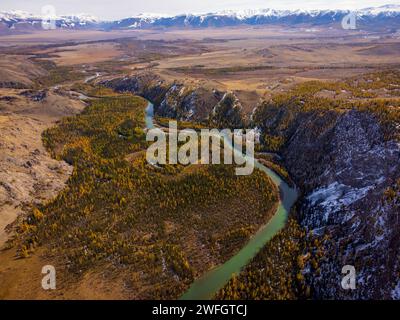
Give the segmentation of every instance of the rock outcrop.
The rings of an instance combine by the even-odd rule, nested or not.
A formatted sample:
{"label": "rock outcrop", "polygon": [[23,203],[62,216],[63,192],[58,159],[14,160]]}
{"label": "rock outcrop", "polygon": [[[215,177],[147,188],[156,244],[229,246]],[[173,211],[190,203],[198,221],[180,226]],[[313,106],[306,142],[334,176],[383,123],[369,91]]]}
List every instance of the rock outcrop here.
{"label": "rock outcrop", "polygon": [[[200,86],[177,82],[169,83],[153,73],[142,73],[134,76],[109,80],[105,80],[99,83],[120,92],[130,92],[142,96],[155,104],[155,113],[160,116],[192,121],[203,122],[210,120],[226,126],[240,128],[245,120],[242,110],[240,102],[233,92],[221,92],[217,90],[210,90]],[[224,119],[224,123],[219,122],[218,119]]]}
{"label": "rock outcrop", "polygon": [[[396,141],[385,141],[378,119],[371,113],[352,110],[342,113],[329,112],[321,113],[310,113],[301,115],[301,122],[295,121],[296,127],[283,149],[282,156],[292,177],[301,187],[304,192],[304,197],[298,215],[301,225],[318,235],[328,234],[331,240],[327,242],[326,256],[320,263],[320,274],[307,274],[317,299],[382,299],[399,298],[400,244],[400,214],[399,205],[385,200],[385,192],[396,184],[400,176],[400,143]],[[345,265],[354,266],[356,271],[356,290],[344,290],[341,285],[342,269]]]}

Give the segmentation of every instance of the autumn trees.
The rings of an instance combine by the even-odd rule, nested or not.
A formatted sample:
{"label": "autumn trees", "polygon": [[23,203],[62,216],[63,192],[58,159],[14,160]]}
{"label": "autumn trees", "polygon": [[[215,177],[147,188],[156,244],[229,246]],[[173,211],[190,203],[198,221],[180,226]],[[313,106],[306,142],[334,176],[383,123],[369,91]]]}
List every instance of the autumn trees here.
{"label": "autumn trees", "polygon": [[215,296],[216,299],[236,300],[270,300],[297,299],[301,298],[305,299],[313,297],[311,289],[307,283],[306,278],[310,273],[315,274],[319,272],[319,262],[324,256],[322,241],[328,241],[324,236],[321,242],[310,233],[308,233],[291,217],[284,229],[277,234],[251,261],[243,270],[239,275],[234,275],[227,285],[224,286]]}
{"label": "autumn trees", "polygon": [[225,261],[241,248],[251,235],[273,215],[278,196],[276,188],[265,174],[257,170],[250,176],[236,176],[234,167],[226,165],[193,166],[169,165],[157,167],[146,162],[145,155],[147,144],[143,130],[146,100],[129,95],[107,96],[95,99],[80,115],[67,118],[43,133],[43,143],[52,155],[73,165],[74,169],[65,189],[53,201],[34,208],[31,215],[20,225],[19,242],[20,254],[25,257],[31,254],[37,246],[44,246],[49,254],[55,256],[66,269],[77,277],[100,266],[111,266],[133,288],[138,289],[138,298],[177,298],[185,291],[195,277],[212,266]]}

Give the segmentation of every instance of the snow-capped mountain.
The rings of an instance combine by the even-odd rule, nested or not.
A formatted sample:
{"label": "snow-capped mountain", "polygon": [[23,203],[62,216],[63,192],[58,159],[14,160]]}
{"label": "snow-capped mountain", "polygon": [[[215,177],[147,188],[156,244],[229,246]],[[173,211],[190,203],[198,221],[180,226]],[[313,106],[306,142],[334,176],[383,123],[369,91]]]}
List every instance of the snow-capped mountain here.
{"label": "snow-capped mountain", "polygon": [[[280,24],[289,25],[309,24],[314,25],[322,25],[340,23],[343,18],[351,12],[348,10],[287,10],[265,9],[255,9],[251,10],[228,10],[215,13],[197,14],[182,14],[174,16],[154,15],[139,15],[106,24],[107,28],[133,28],[135,29],[156,27],[160,28],[175,27],[191,27],[195,28],[208,27],[221,27],[225,26],[248,25]],[[387,23],[391,26],[394,24],[400,25],[400,5],[386,5],[381,7],[361,9],[355,12],[362,24],[371,23],[377,23],[380,25]]]}
{"label": "snow-capped mountain", "polygon": [[[12,11],[10,12],[0,12],[0,24],[7,27],[11,29],[20,29],[25,30],[31,28],[39,28],[42,21],[47,21],[47,18],[39,15],[36,15],[22,11]],[[55,22],[57,28],[87,28],[96,26],[98,23],[98,18],[85,14],[77,14],[79,15],[61,16],[56,16],[52,18]]]}
{"label": "snow-capped mountain", "polygon": [[[166,28],[170,27],[181,28],[194,28],[217,27],[245,25],[256,25],[279,24],[291,26],[296,25],[326,25],[339,24],[345,16],[349,14],[350,10],[287,10],[265,9],[254,9],[250,10],[228,10],[214,13],[196,14],[165,15],[155,14],[142,14],[115,21],[100,21],[94,17],[86,15],[63,16],[55,17],[56,26],[60,28],[91,28],[111,30],[114,29],[126,29]],[[385,5],[385,6],[361,9],[354,12],[358,18],[359,25],[365,28],[373,28],[377,27],[396,28],[400,27],[400,5]],[[16,29],[29,26],[39,27],[44,18],[39,16],[19,11],[11,12],[0,12],[0,26],[2,25],[12,29]]]}

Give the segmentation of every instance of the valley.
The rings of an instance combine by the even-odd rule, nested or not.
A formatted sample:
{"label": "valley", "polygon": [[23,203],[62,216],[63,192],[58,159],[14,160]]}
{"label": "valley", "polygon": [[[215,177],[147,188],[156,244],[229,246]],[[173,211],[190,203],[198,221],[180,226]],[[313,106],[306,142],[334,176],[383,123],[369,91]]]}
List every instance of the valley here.
{"label": "valley", "polygon": [[[400,127],[400,36],[393,30],[384,29],[342,30],[331,24],[290,26],[274,23],[181,28],[175,27],[96,30],[89,29],[45,31],[38,30],[0,35],[0,299],[205,299],[400,299],[399,229]],[[231,165],[152,165],[146,161],[146,135],[150,119],[161,128],[171,119],[178,120],[179,128],[251,128],[257,133],[256,168],[250,176],[236,176]],[[56,267],[58,280],[57,290],[44,292],[40,285],[41,267],[47,263]],[[343,265],[354,265],[357,271],[357,290],[345,291],[340,286]],[[154,105],[154,118],[145,112],[149,101]],[[266,226],[268,236],[259,237]]]}

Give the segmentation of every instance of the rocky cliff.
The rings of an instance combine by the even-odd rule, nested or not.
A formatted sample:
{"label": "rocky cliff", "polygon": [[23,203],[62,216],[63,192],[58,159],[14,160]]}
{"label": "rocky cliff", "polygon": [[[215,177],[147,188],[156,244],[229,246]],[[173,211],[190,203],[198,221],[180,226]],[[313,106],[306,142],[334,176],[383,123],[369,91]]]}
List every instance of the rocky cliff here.
{"label": "rocky cliff", "polygon": [[[130,92],[142,96],[155,104],[155,112],[158,116],[175,118],[181,120],[187,121],[206,122],[210,121],[217,125],[223,125],[238,128],[242,127],[246,120],[242,110],[242,104],[233,92],[223,92],[189,84],[178,82],[171,83],[152,73],[141,73],[133,76],[102,81],[100,84],[113,89],[119,92]],[[224,118],[223,122],[219,121]]]}
{"label": "rocky cliff", "polygon": [[[326,255],[320,262],[320,274],[309,274],[306,267],[303,272],[313,289],[316,299],[366,299],[399,298],[400,283],[399,279],[400,263],[400,207],[398,202],[399,196],[397,182],[400,176],[400,144],[397,140],[385,140],[379,120],[370,112],[355,110],[348,110],[344,112],[325,111],[298,113],[286,130],[288,134],[287,141],[282,149],[282,155],[287,168],[304,193],[298,216],[300,224],[313,234],[320,235],[328,234],[331,240],[326,245]],[[342,268],[346,265],[353,265],[356,271],[356,290],[343,290],[341,286]],[[389,190],[398,190],[396,194],[390,199],[386,196]]]}

